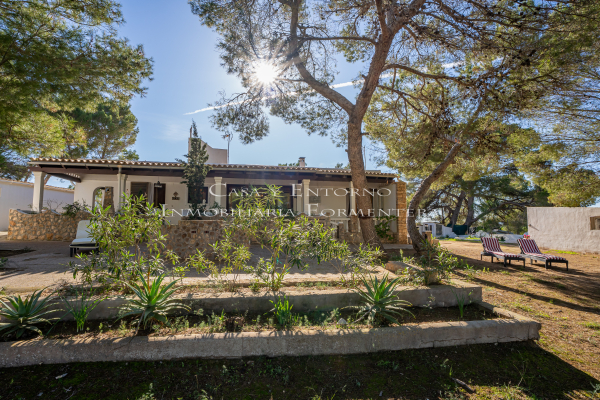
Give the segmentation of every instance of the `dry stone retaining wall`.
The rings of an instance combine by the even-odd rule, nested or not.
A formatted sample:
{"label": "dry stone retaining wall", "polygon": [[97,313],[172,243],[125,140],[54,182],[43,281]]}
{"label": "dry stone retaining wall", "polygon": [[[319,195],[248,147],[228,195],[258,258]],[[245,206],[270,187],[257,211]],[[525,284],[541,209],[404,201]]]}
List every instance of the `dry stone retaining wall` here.
{"label": "dry stone retaining wall", "polygon": [[63,215],[51,210],[46,210],[39,213],[30,213],[16,209],[10,209],[9,215],[8,240],[68,241],[72,240],[76,237],[77,226],[80,220],[90,219],[90,214],[83,212],[79,213],[75,216],[71,216]]}

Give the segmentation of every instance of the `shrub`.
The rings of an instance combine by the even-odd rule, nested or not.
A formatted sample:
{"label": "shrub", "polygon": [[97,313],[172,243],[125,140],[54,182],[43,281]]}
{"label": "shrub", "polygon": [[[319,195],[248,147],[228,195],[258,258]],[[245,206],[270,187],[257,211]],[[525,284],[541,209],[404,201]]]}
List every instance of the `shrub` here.
{"label": "shrub", "polygon": [[447,249],[438,244],[433,244],[426,240],[423,240],[423,252],[421,256],[415,259],[416,263],[423,269],[416,275],[427,284],[430,276],[436,274],[438,280],[448,279],[453,271],[458,268],[462,268],[467,264],[459,259]]}
{"label": "shrub", "polygon": [[354,289],[361,297],[363,306],[354,306],[348,307],[358,309],[359,318],[354,322],[358,322],[366,317],[369,323],[374,326],[381,324],[383,322],[399,323],[395,316],[403,312],[411,313],[404,307],[411,306],[411,303],[404,300],[400,300],[393,292],[399,283],[399,277],[389,281],[387,273],[380,282],[376,276],[371,276],[368,280],[364,277],[361,279],[365,289],[358,288]]}
{"label": "shrub", "polygon": [[[263,284],[274,292],[281,288],[285,277],[293,267],[303,270],[308,268],[307,259],[315,260],[319,263],[333,261],[343,273],[350,272],[352,278],[357,272],[358,266],[372,263],[383,254],[379,251],[361,247],[357,253],[353,254],[346,243],[341,243],[335,239],[335,228],[324,226],[320,221],[302,216],[295,216],[292,212],[281,208],[282,193],[279,187],[269,185],[267,189],[253,188],[247,194],[239,196],[239,202],[233,213],[225,219],[223,239],[212,246],[218,260],[223,261],[229,266],[233,265],[252,274],[255,280]],[[249,242],[254,242],[269,252],[269,257],[260,257],[254,265],[246,265],[251,253],[240,250],[241,247],[247,247]],[[204,268],[214,269],[208,261],[203,261]]]}
{"label": "shrub", "polygon": [[116,285],[126,289],[126,284],[136,280],[137,274],[141,271],[146,274],[147,278],[167,272],[166,262],[176,265],[171,270],[172,275],[182,277],[186,271],[185,265],[178,265],[179,259],[175,253],[166,249],[166,235],[162,230],[164,220],[160,212],[142,197],[125,195],[123,204],[118,213],[111,213],[109,207],[103,209],[99,207],[90,211],[92,215],[88,230],[103,252],[99,254],[86,254],[78,255],[79,263],[69,263],[75,279],[79,274],[87,284],[91,285],[95,282],[105,285]]}
{"label": "shrub", "polygon": [[63,206],[63,210],[62,214],[66,216],[72,217],[76,217],[78,213],[84,212],[88,210],[87,204],[86,204],[84,200],[81,204],[77,201],[74,202],[74,203]]}
{"label": "shrub", "polygon": [[44,289],[42,289],[23,299],[20,295],[16,296],[11,296],[6,299],[10,305],[4,301],[0,301],[3,307],[0,310],[0,316],[9,321],[5,323],[0,323],[0,331],[9,330],[3,333],[5,335],[15,332],[18,339],[25,331],[30,330],[42,335],[41,331],[36,325],[47,323],[56,318],[48,319],[44,316],[54,311],[48,311],[50,304],[48,303],[50,296],[40,301],[40,297]]}
{"label": "shrub", "polygon": [[383,239],[392,240],[395,238],[391,229],[391,223],[397,220],[397,216],[389,215],[391,216],[386,216],[378,217],[375,225],[375,229],[379,237]]}
{"label": "shrub", "polygon": [[120,309],[124,314],[119,318],[122,318],[133,315],[139,315],[138,324],[138,330],[142,322],[145,328],[150,321],[156,320],[168,325],[167,314],[177,309],[183,309],[189,311],[189,307],[174,299],[169,299],[175,291],[172,287],[176,284],[175,280],[163,287],[161,286],[166,275],[162,274],[153,279],[147,278],[138,270],[138,283],[127,284],[137,297],[130,300]]}

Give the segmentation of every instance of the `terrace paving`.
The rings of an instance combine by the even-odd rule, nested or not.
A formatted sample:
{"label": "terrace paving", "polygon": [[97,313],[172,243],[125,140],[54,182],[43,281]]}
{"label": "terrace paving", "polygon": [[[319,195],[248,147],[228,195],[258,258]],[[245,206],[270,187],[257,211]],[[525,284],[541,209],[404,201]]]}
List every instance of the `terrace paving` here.
{"label": "terrace paving", "polygon": [[[7,293],[28,293],[46,287],[54,287],[64,284],[72,284],[76,282],[70,273],[69,262],[77,262],[76,258],[69,258],[69,242],[27,241],[0,241],[0,251],[23,249],[28,246],[33,251],[8,257],[8,262],[3,270],[0,270],[0,288]],[[318,264],[312,260],[308,262],[309,268],[303,271],[293,267],[286,279],[288,283],[333,281],[338,280],[340,275],[337,269],[330,263]],[[195,270],[191,270],[182,283],[189,285],[195,285],[206,283],[210,278],[204,274],[198,274]],[[251,262],[255,262],[260,256],[265,257],[269,255],[268,250],[254,246],[250,249],[253,255]],[[251,275],[241,272],[238,277],[240,283],[247,284],[251,282]],[[401,245],[384,245],[397,250]],[[383,275],[383,269],[378,272]]]}

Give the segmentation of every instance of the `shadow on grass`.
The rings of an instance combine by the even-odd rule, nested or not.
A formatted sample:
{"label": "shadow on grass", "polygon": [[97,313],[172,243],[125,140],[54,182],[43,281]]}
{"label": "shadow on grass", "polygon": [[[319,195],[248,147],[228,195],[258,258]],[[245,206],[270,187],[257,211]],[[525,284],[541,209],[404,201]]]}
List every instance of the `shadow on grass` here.
{"label": "shadow on grass", "polygon": [[465,393],[452,378],[457,378],[476,390],[476,396],[501,398],[526,396],[538,398],[564,398],[569,396],[582,397],[599,382],[583,372],[574,368],[554,355],[528,343],[507,343],[494,345],[479,345],[386,352],[361,355],[268,358],[264,357],[229,360],[184,360],[159,362],[91,363],[39,366],[0,370],[0,385],[3,389],[3,398],[14,398],[75,399],[330,399],[371,398],[452,398]]}

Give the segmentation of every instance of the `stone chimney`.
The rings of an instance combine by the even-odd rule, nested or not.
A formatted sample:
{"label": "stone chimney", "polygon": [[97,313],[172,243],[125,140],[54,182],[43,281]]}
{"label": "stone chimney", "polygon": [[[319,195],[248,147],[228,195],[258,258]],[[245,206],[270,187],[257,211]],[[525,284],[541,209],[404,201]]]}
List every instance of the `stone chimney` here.
{"label": "stone chimney", "polygon": [[299,166],[302,167],[306,167],[305,158],[306,157],[300,157],[299,160]]}

